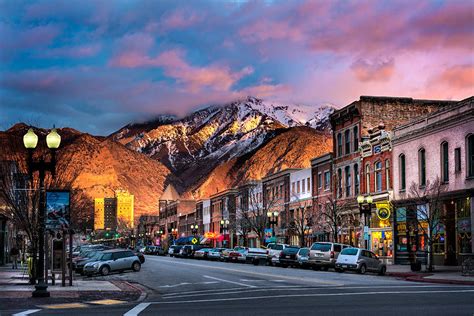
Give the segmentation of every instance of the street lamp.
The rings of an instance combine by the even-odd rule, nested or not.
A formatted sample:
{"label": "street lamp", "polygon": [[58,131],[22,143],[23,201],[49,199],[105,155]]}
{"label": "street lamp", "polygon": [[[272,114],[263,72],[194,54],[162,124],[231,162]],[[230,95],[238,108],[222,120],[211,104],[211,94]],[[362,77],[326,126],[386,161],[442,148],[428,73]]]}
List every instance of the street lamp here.
{"label": "street lamp", "polygon": [[45,191],[44,180],[46,172],[50,172],[53,178],[55,176],[56,160],[56,151],[59,147],[61,142],[61,137],[53,127],[52,131],[46,136],[47,147],[51,150],[51,160],[47,163],[42,155],[39,161],[33,161],[33,152],[38,143],[38,137],[31,127],[23,137],[23,143],[28,152],[28,160],[27,158],[28,171],[31,181],[34,181],[32,176],[35,171],[39,171],[39,185],[40,189],[38,217],[39,231],[39,238],[38,242],[39,252],[39,257],[37,263],[38,282],[35,286],[35,290],[31,293],[33,297],[49,297],[48,286],[45,282],[44,265],[45,256],[44,251],[45,241],[44,237],[45,225],[45,213],[46,209],[45,204]]}
{"label": "street lamp", "polygon": [[223,234],[224,234],[224,242],[227,243],[227,240],[225,239],[225,235],[228,234],[228,227],[229,223],[230,223],[228,219],[222,219],[220,222],[221,225],[220,229],[220,233]]}
{"label": "street lamp", "polygon": [[269,220],[269,224],[271,225],[272,231],[272,235],[274,238],[275,234],[275,225],[279,224],[278,223],[278,218],[279,214],[278,211],[273,211],[275,212],[268,211],[267,214],[267,216]]}
{"label": "street lamp", "polygon": [[192,225],[194,224],[191,225],[191,229],[193,236],[194,236],[198,234],[198,225],[196,224]]}
{"label": "street lamp", "polygon": [[[372,208],[373,200],[372,196],[370,195],[364,198],[364,196],[360,195],[357,198],[358,205],[359,203],[360,216],[364,215],[364,223],[365,227],[364,228],[364,233],[365,247],[367,250],[368,246],[368,240],[365,240],[365,233],[366,228],[367,226],[367,230],[370,225],[370,217]],[[364,203],[364,199],[366,203],[365,205]]]}

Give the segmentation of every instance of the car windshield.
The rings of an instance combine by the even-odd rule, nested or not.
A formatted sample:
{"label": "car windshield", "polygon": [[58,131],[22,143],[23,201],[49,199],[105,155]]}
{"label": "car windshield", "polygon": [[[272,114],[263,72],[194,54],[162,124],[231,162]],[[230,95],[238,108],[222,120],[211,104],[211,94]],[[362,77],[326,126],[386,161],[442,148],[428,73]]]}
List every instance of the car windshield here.
{"label": "car windshield", "polygon": [[341,255],[346,255],[353,256],[357,255],[358,251],[358,249],[356,248],[347,248],[342,250]]}
{"label": "car windshield", "polygon": [[106,253],[102,255],[100,259],[101,261],[105,261],[113,259],[112,258],[112,253]]}
{"label": "car windshield", "polygon": [[283,245],[275,245],[273,249],[276,250],[283,250]]}
{"label": "car windshield", "polygon": [[312,246],[311,250],[318,250],[324,252],[329,251],[331,248],[331,244],[316,243]]}

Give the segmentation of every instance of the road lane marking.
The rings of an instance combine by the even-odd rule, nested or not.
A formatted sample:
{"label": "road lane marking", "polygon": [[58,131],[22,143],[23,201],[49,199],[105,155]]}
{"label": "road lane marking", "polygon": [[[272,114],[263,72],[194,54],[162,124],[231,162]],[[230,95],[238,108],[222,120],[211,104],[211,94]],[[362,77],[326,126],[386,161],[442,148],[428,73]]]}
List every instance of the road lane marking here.
{"label": "road lane marking", "polygon": [[305,293],[297,294],[279,295],[257,296],[246,297],[224,298],[219,298],[196,300],[191,300],[171,301],[167,301],[149,302],[149,304],[173,304],[192,303],[215,302],[231,301],[248,300],[277,299],[275,298],[307,297],[318,297],[341,296],[373,295],[402,294],[421,294],[444,293],[474,293],[474,290],[439,290],[435,291],[395,291],[391,292],[387,291],[379,292],[361,292],[339,293],[321,293],[303,294]]}
{"label": "road lane marking", "polygon": [[242,283],[228,280],[226,280],[214,277],[205,275],[203,275],[203,277],[216,280],[222,282],[234,284],[242,286],[251,288],[255,288],[257,286]]}
{"label": "road lane marking", "polygon": [[32,310],[28,310],[18,313],[11,315],[13,316],[25,316],[42,310],[40,309],[30,309]]}
{"label": "road lane marking", "polygon": [[130,310],[122,316],[136,316],[150,305],[152,303],[140,303],[132,309]]}
{"label": "road lane marking", "polygon": [[193,283],[183,282],[178,284],[166,285],[159,286],[157,287],[164,288],[172,288],[184,285],[194,285],[211,284],[215,284],[220,283],[217,281],[209,281],[205,282],[201,282]]}
{"label": "road lane marking", "polygon": [[84,308],[89,306],[87,304],[79,303],[65,303],[63,304],[57,304],[43,305],[39,307],[50,309],[62,309],[79,308]]}
{"label": "road lane marking", "polygon": [[263,276],[281,279],[286,279],[292,281],[299,281],[337,286],[343,286],[345,283],[341,283],[323,280],[312,277],[310,279],[299,277],[288,277],[276,274],[255,272],[241,270],[215,266],[209,266],[197,264],[182,262],[175,260],[163,260],[160,258],[149,258],[153,261],[157,261],[163,263],[168,263],[199,267],[208,269],[229,271],[252,275]]}

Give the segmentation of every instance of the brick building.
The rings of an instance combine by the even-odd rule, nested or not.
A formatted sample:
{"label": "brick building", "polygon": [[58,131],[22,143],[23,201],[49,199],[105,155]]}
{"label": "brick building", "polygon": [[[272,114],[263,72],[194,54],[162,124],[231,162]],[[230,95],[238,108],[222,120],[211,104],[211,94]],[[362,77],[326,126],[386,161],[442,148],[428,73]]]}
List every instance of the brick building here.
{"label": "brick building", "polygon": [[331,127],[333,131],[334,175],[335,199],[347,209],[345,216],[344,224],[339,233],[339,241],[355,245],[363,246],[360,236],[364,236],[361,231],[359,209],[356,198],[360,193],[360,180],[363,175],[361,168],[361,156],[359,150],[359,144],[363,136],[367,136],[371,130],[383,123],[385,130],[389,132],[395,127],[405,123],[422,115],[431,113],[453,103],[452,101],[419,100],[410,98],[363,96],[358,100],[335,112],[330,116]]}
{"label": "brick building", "polygon": [[[230,189],[216,193],[210,197],[210,216],[211,220],[210,227],[210,232],[219,233],[220,237],[215,242],[216,246],[218,243],[222,246],[229,246],[232,248],[237,242],[237,238],[235,234],[236,216],[236,198],[238,191],[235,189]],[[227,224],[221,225],[221,220],[230,222]]]}
{"label": "brick building", "polygon": [[312,191],[313,209],[317,220],[313,222],[312,228],[314,241],[330,241],[332,237],[330,232],[331,230],[330,224],[327,219],[323,214],[325,205],[333,199],[332,181],[333,177],[332,164],[333,166],[333,153],[327,153],[311,160]]}

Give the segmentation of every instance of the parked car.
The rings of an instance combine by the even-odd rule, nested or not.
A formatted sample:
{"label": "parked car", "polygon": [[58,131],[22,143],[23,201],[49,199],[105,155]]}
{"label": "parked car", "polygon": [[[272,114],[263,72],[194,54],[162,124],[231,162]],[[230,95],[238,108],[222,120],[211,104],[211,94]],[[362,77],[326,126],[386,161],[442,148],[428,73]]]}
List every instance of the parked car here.
{"label": "parked car", "polygon": [[296,255],[297,266],[302,268],[306,268],[309,266],[308,263],[309,256],[310,250],[309,248],[300,248],[297,254]]}
{"label": "parked car", "polygon": [[279,258],[282,250],[289,246],[290,245],[285,244],[275,243],[270,243],[267,245],[268,253],[268,261],[270,265],[274,265],[272,264],[278,265],[279,263]]}
{"label": "parked car", "polygon": [[165,252],[163,248],[159,246],[146,246],[145,249],[144,253],[150,255],[165,255]]}
{"label": "parked car", "polygon": [[288,246],[290,247],[285,247],[280,253],[279,260],[280,266],[285,267],[285,268],[289,266],[296,266],[297,264],[297,260],[296,256],[300,248],[299,246]]}
{"label": "parked car", "polygon": [[224,248],[221,252],[220,260],[226,262],[228,262],[230,258],[230,253],[235,250],[227,248]]}
{"label": "parked car", "polygon": [[180,253],[180,257],[187,258],[194,258],[194,252],[201,249],[205,247],[201,245],[184,245],[180,250],[179,255]]}
{"label": "parked car", "polygon": [[384,275],[386,271],[386,265],[372,252],[364,249],[356,248],[344,248],[338,258],[335,265],[336,271],[340,272],[344,272],[344,270],[353,270],[359,273],[364,274],[368,271],[375,272],[380,275]]}
{"label": "parked car", "polygon": [[139,252],[133,252],[139,259],[139,260],[142,265],[145,261],[145,255],[144,257],[143,253]]}
{"label": "parked car", "polygon": [[213,249],[208,248],[203,248],[194,252],[194,258],[199,259],[208,259],[208,256],[209,252]]}
{"label": "parked car", "polygon": [[115,249],[113,250],[108,250],[104,251],[100,257],[96,261],[85,264],[84,269],[84,273],[87,275],[91,275],[99,273],[105,276],[114,271],[121,271],[130,269],[136,272],[140,271],[141,267],[141,264],[138,257],[130,250]]}
{"label": "parked car", "polygon": [[211,248],[207,255],[209,260],[220,260],[221,258],[222,252],[226,249],[224,248],[213,248],[212,250]]}
{"label": "parked car", "polygon": [[237,250],[232,250],[229,254],[228,262],[229,261],[234,262],[245,262],[246,260],[246,256],[245,249],[242,248]]}
{"label": "parked car", "polygon": [[80,274],[83,275],[83,269],[86,263],[93,262],[97,260],[101,257],[102,253],[102,251],[92,251],[87,254],[87,257],[75,262],[73,262],[73,268],[75,272]]}
{"label": "parked car", "polygon": [[352,246],[344,244],[339,243],[325,242],[315,242],[311,247],[308,262],[314,270],[318,270],[322,269],[326,271],[330,268],[334,268],[337,259],[340,253],[344,249]]}
{"label": "parked car", "polygon": [[177,255],[182,247],[183,246],[177,245],[173,245],[169,247],[168,252],[169,256],[172,257]]}
{"label": "parked car", "polygon": [[239,262],[246,263],[251,263],[258,264],[261,259],[266,260],[268,253],[267,255],[267,250],[259,248],[247,248],[239,247],[239,249],[237,250],[233,250],[229,255],[229,261]]}

